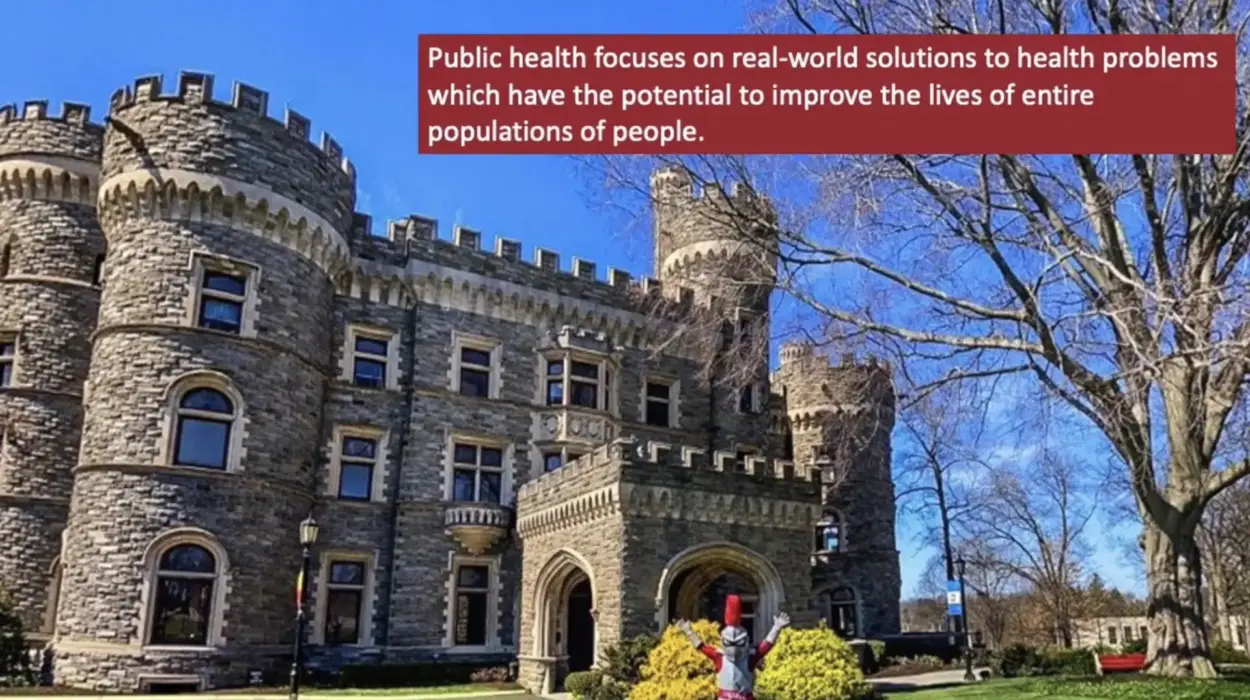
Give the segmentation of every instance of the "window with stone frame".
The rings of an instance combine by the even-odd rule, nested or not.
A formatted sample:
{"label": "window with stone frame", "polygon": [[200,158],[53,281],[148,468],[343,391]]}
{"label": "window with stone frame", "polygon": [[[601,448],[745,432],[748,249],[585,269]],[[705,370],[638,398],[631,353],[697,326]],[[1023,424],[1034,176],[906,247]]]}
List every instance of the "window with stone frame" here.
{"label": "window with stone frame", "polygon": [[560,448],[546,451],[543,452],[543,471],[548,472],[555,471],[583,456],[585,452],[574,450],[567,448]]}
{"label": "window with stone frame", "polygon": [[249,282],[247,275],[206,267],[200,269],[198,304],[196,315],[196,325],[202,328],[233,334],[241,334],[244,326]]}
{"label": "window with stone frame", "polygon": [[338,498],[345,500],[368,501],[372,499],[379,455],[379,441],[376,437],[344,432],[340,435],[338,463],[338,483],[337,492]]}
{"label": "window with stone frame", "polygon": [[8,333],[0,333],[0,387],[8,387],[13,386],[17,352],[17,339],[16,334]]}
{"label": "window with stone frame", "polygon": [[460,337],[455,342],[454,374],[456,386],[453,388],[461,395],[485,398],[498,398],[498,370],[500,346],[495,342],[484,339]]}
{"label": "window with stone frame", "polygon": [[546,378],[545,395],[546,404],[550,406],[575,406],[606,411],[612,411],[611,393],[613,376],[606,362],[580,359],[576,356],[566,355],[545,358],[545,374]]}
{"label": "window with stone frame", "polygon": [[755,384],[748,384],[740,388],[738,409],[740,413],[749,414],[757,412],[757,403],[756,398],[757,392]]}
{"label": "window with stone frame", "polygon": [[486,646],[488,641],[489,608],[491,590],[490,585],[490,567],[482,564],[458,564],[455,571],[455,589],[453,619],[453,628],[454,632],[452,641],[455,646]]}
{"label": "window with stone frame", "polygon": [[148,633],[148,643],[152,645],[189,646],[207,646],[210,642],[210,627],[213,619],[214,591],[218,577],[218,561],[207,548],[191,543],[181,543],[170,547],[158,556],[152,595],[152,615]]}
{"label": "window with stone frame", "polygon": [[841,515],[835,511],[827,511],[817,525],[815,533],[815,551],[822,554],[841,552],[844,546],[844,521]]}
{"label": "window with stone frame", "polygon": [[1118,638],[1117,629],[1113,626],[1109,626],[1107,629],[1107,635],[1108,643],[1114,645],[1118,644]]}
{"label": "window with stone frame", "polygon": [[846,587],[834,589],[829,595],[829,602],[826,622],[829,628],[844,639],[850,639],[858,636],[859,623],[857,598],[853,590]]}
{"label": "window with stone frame", "polygon": [[171,463],[175,465],[211,469],[226,470],[230,464],[232,433],[237,416],[237,408],[234,401],[223,392],[208,386],[190,386],[181,393],[177,402],[175,426]]}
{"label": "window with stone frame", "polygon": [[454,440],[452,447],[452,466],[453,472],[451,497],[453,501],[462,502],[501,503],[504,450],[501,446],[493,446],[461,440]]}
{"label": "window with stone frame", "polygon": [[648,378],[645,382],[645,392],[643,413],[644,423],[651,426],[668,428],[676,425],[674,393],[676,382]]}
{"label": "window with stone frame", "polygon": [[329,561],[325,590],[326,597],[323,636],[324,643],[328,645],[355,645],[361,642],[363,608],[367,583],[366,562],[355,560],[333,560]]}
{"label": "window with stone frame", "polygon": [[371,388],[387,388],[391,338],[372,333],[356,330],[352,336],[352,383],[358,387]]}

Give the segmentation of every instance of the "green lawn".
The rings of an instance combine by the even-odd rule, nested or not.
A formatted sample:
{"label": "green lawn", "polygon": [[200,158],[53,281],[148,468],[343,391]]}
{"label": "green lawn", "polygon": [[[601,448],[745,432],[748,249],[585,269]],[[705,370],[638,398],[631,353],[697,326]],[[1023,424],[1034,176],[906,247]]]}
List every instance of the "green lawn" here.
{"label": "green lawn", "polygon": [[1224,679],[1213,681],[1147,678],[1140,676],[1113,676],[1105,678],[1004,679],[951,687],[887,693],[886,697],[892,700],[1081,700],[1092,698],[1135,700],[1241,700],[1250,697],[1250,681],[1243,679]]}
{"label": "green lawn", "polygon": [[[362,689],[330,689],[306,688],[301,691],[301,698],[312,700],[319,698],[332,698],[336,700],[346,700],[350,698],[397,698],[407,696],[434,696],[474,693],[481,700],[525,700],[533,697],[519,692],[519,685],[504,683],[477,683],[471,684],[425,687]],[[209,698],[242,697],[254,700],[287,696],[287,687],[264,687],[260,688],[242,688],[217,690],[198,694]],[[96,695],[93,691],[45,687],[25,687],[21,688],[0,688],[0,696],[61,696]]]}

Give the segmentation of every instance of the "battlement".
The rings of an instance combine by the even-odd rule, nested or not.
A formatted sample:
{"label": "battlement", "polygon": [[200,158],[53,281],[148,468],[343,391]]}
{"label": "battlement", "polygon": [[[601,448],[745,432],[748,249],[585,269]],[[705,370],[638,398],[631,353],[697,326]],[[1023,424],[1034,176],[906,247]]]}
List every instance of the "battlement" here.
{"label": "battlement", "polygon": [[758,479],[785,482],[813,483],[813,474],[796,472],[794,462],[790,460],[772,460],[748,456],[742,463],[740,469],[735,467],[736,457],[732,452],[717,452],[709,460],[706,449],[658,442],[642,442],[630,435],[608,443],[554,471],[545,473],[520,487],[518,494],[518,501],[552,490],[558,490],[567,482],[581,481],[594,472],[615,472],[620,479],[620,468],[664,470],[682,470],[693,473],[715,473],[724,478]]}
{"label": "battlement", "polygon": [[111,95],[109,110],[111,118],[138,104],[157,102],[180,102],[188,104],[200,104],[229,109],[260,117],[275,128],[285,131],[291,139],[319,149],[323,156],[344,172],[354,184],[356,177],[355,168],[345,156],[341,147],[327,132],[322,132],[319,146],[315,146],[309,141],[311,134],[311,120],[288,107],[281,121],[268,115],[269,93],[237,81],[233,85],[232,97],[229,103],[216,100],[213,93],[214,75],[183,71],[179,76],[176,93],[162,94],[163,77],[159,74],[137,78],[132,85],[120,88]]}
{"label": "battlement", "polygon": [[776,213],[771,201],[743,182],[732,182],[727,189],[714,183],[697,183],[692,173],[681,166],[671,165],[656,170],[650,177],[651,196],[660,204],[673,205],[685,203],[732,204],[730,211],[749,213],[756,217],[769,221],[775,220]]}
{"label": "battlement", "polygon": [[73,102],[62,102],[57,116],[53,116],[48,110],[49,102],[45,100],[32,100],[24,103],[20,112],[16,104],[0,105],[0,126],[6,125],[13,121],[47,121],[60,122],[86,128],[93,128],[102,131],[104,126],[90,121],[91,106]]}
{"label": "battlement", "polygon": [[[406,246],[406,256],[458,269],[475,270],[486,259],[499,267],[491,272],[512,272],[501,276],[523,284],[543,284],[555,288],[567,289],[570,283],[586,285],[582,290],[571,292],[572,296],[586,296],[632,310],[641,310],[676,317],[690,312],[695,302],[695,289],[678,286],[667,288],[655,276],[636,277],[627,271],[608,266],[601,275],[601,268],[596,262],[572,256],[565,265],[559,252],[536,246],[528,258],[522,241],[497,235],[492,246],[486,247],[483,232],[463,225],[453,226],[450,237],[441,235],[439,220],[416,213],[402,219],[388,221],[382,231],[374,232],[370,215],[357,212],[353,215],[352,236],[355,240],[387,240],[399,248]],[[722,300],[712,297],[706,302],[714,308]]]}

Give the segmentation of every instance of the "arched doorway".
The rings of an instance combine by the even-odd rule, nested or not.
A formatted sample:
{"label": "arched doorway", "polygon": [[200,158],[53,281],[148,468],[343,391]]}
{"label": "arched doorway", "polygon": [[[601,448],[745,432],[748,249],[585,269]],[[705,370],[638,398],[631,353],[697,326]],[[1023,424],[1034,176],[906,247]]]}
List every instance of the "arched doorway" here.
{"label": "arched doorway", "polygon": [[593,596],[589,579],[584,577],[570,589],[567,607],[567,635],[568,673],[589,670],[594,663],[594,646],[595,624],[593,616]]}
{"label": "arched doorway", "polygon": [[657,593],[657,621],[661,630],[671,621],[681,618],[723,620],[724,600],[728,594],[741,596],[744,625],[753,639],[762,639],[785,600],[784,587],[777,571],[767,559],[750,549],[734,543],[718,542],[698,545],[681,552],[670,561],[662,574]]}
{"label": "arched doorway", "polygon": [[597,658],[597,634],[594,605],[594,581],[589,567],[583,558],[567,550],[562,550],[552,557],[540,572],[536,582],[534,602],[536,612],[533,631],[533,656],[544,666],[541,693],[548,694],[562,689],[564,680],[569,673],[591,669]]}

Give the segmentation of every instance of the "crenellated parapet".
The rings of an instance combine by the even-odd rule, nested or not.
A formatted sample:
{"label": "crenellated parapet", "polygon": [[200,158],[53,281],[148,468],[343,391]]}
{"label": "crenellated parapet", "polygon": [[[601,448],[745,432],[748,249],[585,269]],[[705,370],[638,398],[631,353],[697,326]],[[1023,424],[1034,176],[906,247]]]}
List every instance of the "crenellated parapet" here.
{"label": "crenellated parapet", "polygon": [[826,428],[826,418],[836,415],[848,416],[889,414],[892,418],[895,402],[891,368],[876,358],[868,358],[862,361],[851,355],[845,355],[836,363],[826,356],[816,353],[811,343],[789,343],[780,349],[780,366],[772,381],[786,393],[785,408],[793,432]]}
{"label": "crenellated parapet", "polygon": [[729,459],[707,459],[702,450],[656,443],[642,443],[632,436],[613,440],[556,471],[546,473],[521,486],[518,493],[518,534],[523,538],[581,525],[607,516],[685,520],[710,523],[807,530],[820,518],[819,481],[795,473],[791,462],[748,459],[742,472],[731,468]]}
{"label": "crenellated parapet", "polygon": [[31,199],[61,201],[93,206],[99,174],[104,128],[90,121],[90,106],[74,103],[63,103],[56,114],[50,113],[48,101],[28,101],[20,109],[14,105],[0,105],[0,201],[11,199]]}
{"label": "crenellated parapet", "polygon": [[269,117],[267,92],[236,82],[229,103],[214,99],[212,75],[182,72],[174,94],[163,94],[161,76],[147,76],[113,93],[105,138],[99,197],[102,222],[138,217],[151,217],[226,226],[269,239],[306,257],[333,278],[351,259],[347,238],[355,203],[355,171],[332,136],[323,133],[319,146],[309,142],[310,120],[288,108],[282,121]]}

